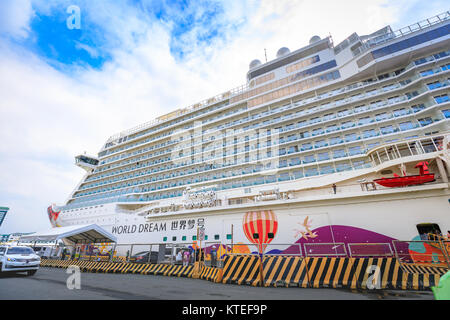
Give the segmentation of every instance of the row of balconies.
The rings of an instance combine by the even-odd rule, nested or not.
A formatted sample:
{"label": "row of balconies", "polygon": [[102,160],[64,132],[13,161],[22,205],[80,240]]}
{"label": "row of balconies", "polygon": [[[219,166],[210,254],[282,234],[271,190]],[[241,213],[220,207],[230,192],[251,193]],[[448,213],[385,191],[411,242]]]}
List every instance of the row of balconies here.
{"label": "row of balconies", "polygon": [[[377,137],[381,135],[387,135],[398,132],[411,130],[417,128],[426,126],[434,122],[442,120],[446,116],[435,117],[434,121],[431,117],[424,118],[419,120],[420,125],[418,124],[412,124],[411,122],[400,124],[400,129],[392,126],[382,127],[379,133],[373,129],[364,131],[361,136],[355,133],[346,135],[344,139],[337,137],[331,139],[329,144],[324,140],[318,141],[314,144],[314,148],[317,149],[323,148],[329,146],[335,146],[345,142],[349,143],[354,141],[365,140],[372,137]],[[188,165],[188,163],[179,163],[178,165],[166,166],[161,169],[136,172],[135,174],[124,176],[123,179],[118,178],[106,182],[88,186],[80,189],[82,190],[115,182],[130,179],[144,175],[166,171],[175,169],[184,165]],[[297,146],[289,146],[287,153],[285,148],[280,148],[278,154],[280,156],[289,155],[294,153],[307,151],[313,149],[313,145],[310,143],[305,143],[300,148]],[[213,161],[219,159],[209,158],[203,158],[199,159],[199,162],[204,161]],[[233,154],[238,154],[238,151],[250,151],[248,148],[244,149],[235,150]],[[188,169],[187,174],[193,173],[194,171]],[[290,142],[295,142],[293,138]],[[252,153],[256,153],[253,150]]]}
{"label": "row of balconies", "polygon": [[[292,142],[300,140],[307,139],[311,137],[316,137],[324,135],[330,134],[337,131],[344,131],[356,127],[356,123],[347,123],[341,127],[333,126],[329,126],[325,131],[322,129],[318,131],[313,132],[311,136],[309,132],[304,132],[300,133],[299,137],[297,138],[292,135],[286,139],[283,137],[279,140],[280,144],[288,142]],[[163,161],[154,161],[146,165],[140,164],[140,165],[129,168],[129,170],[121,170],[118,172],[112,173],[110,176],[112,175],[139,169],[144,167],[155,166],[165,162],[171,161],[175,161],[183,163],[181,158],[176,158],[172,159],[168,157]],[[413,111],[408,110],[406,111],[399,111],[397,115],[397,120],[408,115]],[[422,105],[414,111],[419,112],[423,112],[424,109],[426,109],[425,105]],[[387,122],[391,117],[387,119],[380,119],[379,122]],[[360,124],[361,126],[365,126],[369,125],[375,121],[371,121],[366,124]],[[260,146],[265,147],[271,144],[264,144],[264,143]],[[244,149],[238,149],[242,152],[249,151]],[[147,159],[144,157],[137,160],[141,161]],[[257,144],[254,143],[252,146],[253,150]],[[346,138],[347,142],[351,141],[351,138]],[[94,180],[89,178],[86,182],[90,181]],[[184,156],[184,158],[188,158],[191,156]],[[171,169],[173,168],[166,168],[163,170]],[[296,129],[294,126],[291,131]],[[380,108],[381,104],[376,107]],[[172,149],[170,153],[174,153]],[[158,170],[154,170],[154,172],[158,172]],[[205,149],[204,152],[209,150]],[[411,130],[414,127],[410,127]],[[99,178],[101,179],[105,177]]]}
{"label": "row of balconies", "polygon": [[[407,99],[404,97],[395,97],[387,101],[379,102],[379,105],[375,104],[370,108],[375,108],[379,106],[385,106],[396,102],[404,101]],[[292,113],[279,118],[274,118],[274,119],[263,122],[263,126],[269,124],[273,121],[280,120],[277,122],[292,120]],[[410,93],[408,96],[408,98],[414,97],[426,91],[426,88],[422,88],[422,90]],[[304,110],[296,113],[296,119],[303,114],[307,114],[312,112],[315,110]],[[362,106],[358,106],[355,110],[355,112],[360,112],[368,110],[369,107]],[[178,141],[169,142],[161,144],[159,147],[161,148],[177,143]],[[276,109],[276,113],[283,111],[290,105],[285,107]],[[172,152],[172,150],[168,151],[167,150],[155,155],[155,157],[165,153]],[[343,113],[338,115],[343,116],[353,113],[351,112]],[[247,130],[256,128],[253,126],[248,127],[243,127],[247,129]],[[140,150],[133,153],[132,155],[140,154]],[[122,155],[121,159],[125,158],[131,155]],[[237,133],[243,132],[244,129],[241,130],[237,130],[236,134]],[[114,160],[108,161],[110,162],[118,160],[116,157]],[[419,75],[414,77],[418,80]],[[409,84],[412,81],[405,81]],[[325,107],[330,108],[329,104]],[[145,148],[143,152],[147,152]],[[269,114],[269,111],[265,113]],[[208,141],[202,141],[203,143]],[[219,134],[219,138],[221,138]],[[320,107],[323,108],[324,106]]]}
{"label": "row of balconies", "polygon": [[[157,181],[154,176],[153,179],[147,179],[147,181],[138,181],[130,182],[127,186],[125,185],[117,186],[111,190],[117,189],[124,188],[135,185],[147,183],[153,181]],[[302,164],[309,164],[317,161],[315,157],[311,157],[312,155],[306,157]],[[329,155],[324,155],[328,153],[321,154],[323,155],[319,154],[318,162],[324,161],[330,159]],[[165,180],[176,177],[178,180],[178,176],[172,173],[172,176],[168,175],[164,176],[160,176],[161,180]],[[94,194],[100,192],[104,192],[112,189],[106,189],[85,193],[84,195]],[[349,156],[348,153],[341,154],[335,155],[335,159]],[[186,181],[186,184],[193,183],[197,183],[204,179],[197,179],[197,182],[195,179],[191,181],[190,180]],[[282,162],[276,167],[281,168],[286,167],[285,163]],[[170,185],[159,185],[160,188],[168,187]],[[290,159],[292,165],[294,165],[294,159]],[[192,171],[187,174],[194,174],[197,172]],[[218,176],[215,177],[211,176],[213,180],[214,179],[218,179]],[[175,186],[179,183],[172,184],[170,187]],[[389,134],[396,133],[395,129],[393,132],[389,132]],[[361,139],[361,137],[356,137],[357,141]],[[249,172],[242,172],[242,174],[246,174]],[[363,152],[359,151],[362,155],[366,150]],[[341,152],[343,150],[335,150]],[[185,185],[182,182],[181,185]],[[244,159],[247,161],[249,159]],[[379,134],[374,135],[378,136]],[[245,162],[240,163],[244,164]]]}
{"label": "row of balconies", "polygon": [[[383,77],[381,80],[377,81],[378,79],[374,81],[366,81],[355,84],[350,85],[346,87],[334,90],[330,92],[325,93],[319,96],[308,99],[302,101],[302,105],[304,105],[315,101],[332,97],[336,95],[340,94],[357,89],[361,87],[370,86],[375,84],[379,82],[385,82],[389,77]],[[394,77],[396,77],[416,67],[416,63],[412,62],[402,73],[391,73],[391,77]],[[141,142],[132,145],[128,145],[115,151],[107,154],[111,154],[125,150],[143,143],[145,142]],[[172,132],[170,132],[151,139],[152,141],[157,139],[166,137],[172,134]],[[440,60],[446,57],[450,54],[450,50],[449,52],[445,52],[438,57]],[[222,118],[223,117],[213,117],[207,121],[203,121],[203,124]],[[436,58],[432,56],[425,58],[426,62],[434,61]],[[230,113],[230,111],[226,113],[225,112],[224,116],[228,116],[234,112]],[[193,125],[187,126],[191,128],[194,126]],[[218,128],[219,130],[222,128]]]}
{"label": "row of balconies", "polygon": [[[334,166],[328,165],[320,167],[313,167],[303,170],[299,170],[281,173],[277,175],[270,175],[251,179],[241,180],[220,184],[212,189],[215,191],[225,190],[229,189],[247,187],[293,180],[320,175],[346,171],[357,169],[368,168],[372,165],[363,161],[352,163],[344,163],[334,164]],[[140,190],[136,188],[133,190],[126,190],[123,192],[117,192],[113,194],[106,194],[103,199],[101,196],[92,197],[87,201],[79,201],[82,199],[76,199],[69,204],[61,208],[63,210],[67,210],[79,207],[89,206],[112,202],[134,202],[159,200],[182,196],[182,192],[181,190],[170,192],[147,195],[133,195],[127,194],[132,192],[136,193],[149,191]]]}

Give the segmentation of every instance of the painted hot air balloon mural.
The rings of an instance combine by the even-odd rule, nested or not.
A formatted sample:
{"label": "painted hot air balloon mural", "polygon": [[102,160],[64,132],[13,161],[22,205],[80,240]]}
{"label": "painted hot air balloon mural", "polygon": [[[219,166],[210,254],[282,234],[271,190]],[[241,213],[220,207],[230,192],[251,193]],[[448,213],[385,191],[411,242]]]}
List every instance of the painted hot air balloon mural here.
{"label": "painted hot air balloon mural", "polygon": [[260,256],[263,254],[268,244],[272,242],[277,232],[278,227],[278,223],[277,218],[274,212],[270,210],[264,211],[256,211],[248,212],[244,215],[243,222],[243,226],[244,232],[248,240],[256,245],[257,245]]}

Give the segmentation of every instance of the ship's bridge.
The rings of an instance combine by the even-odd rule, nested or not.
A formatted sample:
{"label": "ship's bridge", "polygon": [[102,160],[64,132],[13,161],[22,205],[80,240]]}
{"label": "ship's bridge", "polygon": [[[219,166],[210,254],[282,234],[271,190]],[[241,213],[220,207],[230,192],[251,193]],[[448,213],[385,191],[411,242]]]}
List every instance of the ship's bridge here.
{"label": "ship's bridge", "polygon": [[75,157],[75,164],[80,167],[84,169],[89,172],[95,169],[97,166],[99,162],[99,161],[96,157],[85,155],[79,155]]}

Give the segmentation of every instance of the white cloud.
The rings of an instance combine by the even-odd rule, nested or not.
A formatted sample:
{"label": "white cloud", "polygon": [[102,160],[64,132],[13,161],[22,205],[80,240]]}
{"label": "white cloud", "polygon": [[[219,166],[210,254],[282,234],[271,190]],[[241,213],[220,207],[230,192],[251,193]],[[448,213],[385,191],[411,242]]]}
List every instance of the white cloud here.
{"label": "white cloud", "polygon": [[[108,137],[120,131],[151,120],[158,116],[226,91],[244,83],[249,62],[256,58],[264,62],[264,48],[267,48],[269,60],[274,58],[279,47],[286,46],[294,50],[306,45],[313,34],[325,37],[331,33],[336,44],[356,31],[360,34],[370,33],[390,23],[398,23],[404,1],[369,0],[365,1],[308,1],[279,0],[256,2],[224,1],[225,15],[218,18],[217,24],[229,25],[230,21],[243,24],[239,29],[226,28],[224,36],[208,44],[194,42],[195,36],[209,26],[199,25],[184,36],[181,43],[192,46],[186,60],[178,61],[170,53],[170,23],[157,23],[131,9],[92,1],[89,13],[82,8],[82,13],[94,16],[98,24],[107,28],[106,36],[114,35],[122,45],[111,52],[113,58],[99,70],[78,68],[69,74],[56,71],[41,58],[7,41],[0,42],[0,134],[3,140],[0,154],[0,201],[11,209],[5,228],[9,231],[31,231],[48,225],[45,210],[48,205],[55,202],[61,205],[83,175],[83,171],[73,165],[73,157],[80,153],[96,154]],[[18,36],[27,36],[31,8],[28,1],[22,0],[25,12],[17,11],[17,6],[8,7],[8,14],[17,18],[17,24],[0,23],[0,28]],[[97,53],[96,49],[79,42],[79,48],[87,51],[94,57]],[[41,1],[41,5],[51,7],[49,3]]]}
{"label": "white cloud", "polygon": [[75,48],[79,50],[83,50],[87,52],[91,57],[95,59],[99,57],[99,51],[94,48],[85,44],[81,43],[78,41],[76,41],[75,44]]}
{"label": "white cloud", "polygon": [[29,23],[31,18],[33,14],[32,8],[30,0],[2,0],[0,3],[0,34],[6,35],[10,36],[14,38],[27,38],[29,30]]}

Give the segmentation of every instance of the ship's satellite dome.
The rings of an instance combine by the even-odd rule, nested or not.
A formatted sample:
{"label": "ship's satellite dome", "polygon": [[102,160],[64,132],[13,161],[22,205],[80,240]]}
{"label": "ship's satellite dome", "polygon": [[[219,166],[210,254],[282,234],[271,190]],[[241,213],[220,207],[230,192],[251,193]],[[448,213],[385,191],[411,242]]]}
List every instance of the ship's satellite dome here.
{"label": "ship's satellite dome", "polygon": [[277,53],[277,58],[279,58],[286,55],[290,53],[290,51],[287,47],[283,47],[279,49]]}
{"label": "ship's satellite dome", "polygon": [[252,69],[262,64],[260,60],[256,59],[252,61],[251,62],[249,66],[250,69]]}
{"label": "ship's satellite dome", "polygon": [[318,36],[316,35],[314,36],[310,39],[309,44],[312,44],[321,40],[322,39]]}

